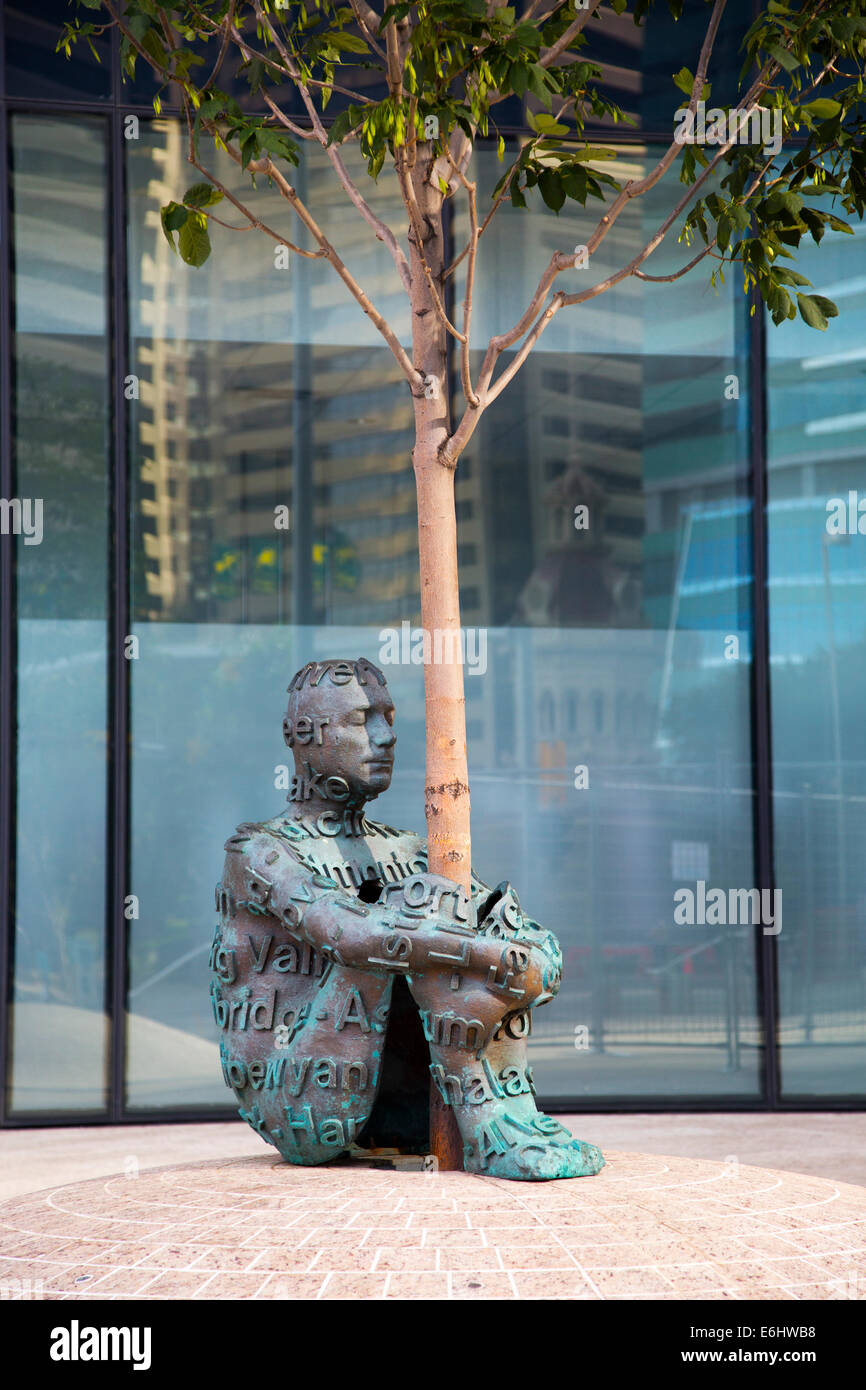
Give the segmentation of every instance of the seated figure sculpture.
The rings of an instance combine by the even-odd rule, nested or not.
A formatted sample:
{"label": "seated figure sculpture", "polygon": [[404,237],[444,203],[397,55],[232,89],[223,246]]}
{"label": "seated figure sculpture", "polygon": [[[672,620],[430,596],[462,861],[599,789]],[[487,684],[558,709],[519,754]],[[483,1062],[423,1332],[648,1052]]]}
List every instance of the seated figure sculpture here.
{"label": "seated figure sculpture", "polygon": [[[212,997],[224,1077],[241,1102],[240,1114],[291,1164],[320,1165],[363,1143],[400,1113],[428,1116],[429,1083],[418,1083],[428,1067],[444,1104],[452,1107],[463,1140],[464,1170],[510,1179],[556,1179],[596,1174],[605,1163],[601,1154],[537,1108],[526,1043],[533,1008],[551,999],[560,985],[561,953],[555,936],[524,915],[508,882],[491,891],[473,872],[470,895],[450,879],[428,872],[425,838],[368,819],[364,805],[390,786],[394,755],[394,708],[383,673],[366,659],[309,663],[292,678],[282,732],[296,762],[286,809],[268,821],[241,825],[227,842],[224,873],[215,893],[219,918],[211,952]],[[394,1043],[390,1073],[398,1102],[388,1118],[371,1121],[388,1063],[387,1044],[398,1030],[398,1014],[404,1038],[416,1037],[424,1069],[408,1087],[401,1069],[412,1046]]]}

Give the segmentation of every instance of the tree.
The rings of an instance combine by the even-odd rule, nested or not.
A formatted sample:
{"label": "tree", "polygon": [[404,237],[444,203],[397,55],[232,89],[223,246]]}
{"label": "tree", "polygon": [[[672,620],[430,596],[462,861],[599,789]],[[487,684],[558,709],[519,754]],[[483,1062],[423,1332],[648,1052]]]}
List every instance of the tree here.
{"label": "tree", "polygon": [[[819,241],[827,227],[851,232],[838,210],[861,218],[866,204],[866,156],[862,147],[862,104],[866,27],[859,5],[829,0],[769,0],[743,39],[744,64],[737,90],[718,94],[720,104],[707,112],[709,62],[726,11],[726,0],[705,0],[706,28],[694,68],[672,75],[672,140],[647,176],[622,183],[600,166],[616,152],[590,143],[585,132],[592,119],[625,117],[603,92],[600,68],[588,54],[604,10],[626,14],[629,0],[528,0],[521,15],[498,0],[421,0],[376,9],[366,0],[189,0],[161,5],[154,0],[77,0],[78,5],[109,17],[68,23],[57,47],[64,49],[117,25],[124,73],[131,76],[142,60],[179,92],[188,131],[188,159],[202,177],[161,211],[164,233],[186,262],[200,266],[210,253],[208,225],[221,201],[295,254],[326,259],[386,342],[406,377],[414,408],[422,625],[429,637],[440,633],[441,662],[426,661],[426,809],[430,868],[469,888],[470,830],[454,498],[454,470],[482,415],[510,383],[555,315],[600,295],[626,278],[675,281],[707,257],[715,261],[712,279],[730,264],[742,269],[744,289],[762,297],[777,325],[799,313],[810,326],[824,330],[837,308],[788,265],[803,235]],[[524,311],[510,330],[489,339],[475,381],[471,376],[470,341],[477,260],[485,231],[505,200],[521,208],[537,193],[556,213],[568,202],[599,201],[601,215],[582,252],[591,259],[625,208],[648,192],[678,160],[683,191],[641,251],[617,271],[579,293],[556,288],[557,279],[577,259],[573,249],[553,253]],[[407,350],[328,240],[290,179],[305,141],[321,146],[343,191],[374,236],[387,246],[411,308],[412,348]],[[315,250],[301,248],[264,223],[207,166],[202,137],[208,137],[254,179],[262,176],[308,231]],[[475,144],[496,136],[495,108],[508,97],[532,98],[528,133],[508,163],[501,135],[496,145],[505,170],[483,215],[470,169]],[[348,172],[341,150],[356,141],[375,181],[386,166],[399,187],[410,228],[405,245],[378,216]],[[656,277],[641,268],[681,218],[680,240],[700,246],[679,272]],[[443,206],[465,198],[471,231],[466,247],[446,265]],[[260,114],[246,110],[217,84],[231,48]],[[461,265],[465,288],[459,324],[446,311],[446,283]],[[462,401],[449,399],[448,338],[459,353]],[[794,154],[766,150],[771,123],[774,135],[800,137]],[[375,78],[366,95],[348,85],[350,68],[364,68]],[[298,95],[304,115],[287,114],[276,97],[285,86]],[[634,24],[651,23],[651,0],[634,0]],[[333,120],[325,112],[335,92],[348,99]],[[668,10],[679,21],[684,0],[667,0]],[[688,99],[675,111],[674,87]]]}

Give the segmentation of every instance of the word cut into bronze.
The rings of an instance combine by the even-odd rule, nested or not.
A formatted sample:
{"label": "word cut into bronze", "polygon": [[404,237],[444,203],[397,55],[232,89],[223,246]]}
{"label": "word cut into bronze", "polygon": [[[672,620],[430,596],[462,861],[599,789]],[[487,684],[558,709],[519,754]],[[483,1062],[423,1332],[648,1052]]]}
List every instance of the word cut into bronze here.
{"label": "word cut into bronze", "polygon": [[268,821],[242,824],[226,843],[225,869],[215,892],[219,918],[210,955],[212,1001],[225,1081],[241,1102],[240,1115],[290,1163],[315,1166],[356,1148],[428,1153],[430,1077],[459,1124],[466,1171],[513,1179],[555,1179],[596,1174],[605,1163],[599,1149],[575,1139],[557,1120],[538,1111],[527,1047],[533,1009],[550,1000],[560,987],[562,956],[556,937],[525,915],[508,881],[491,890],[472,873],[471,892],[428,870],[425,839],[367,818],[364,805],[389,788],[393,771],[395,710],[382,672],[367,660],[308,663],[291,681],[283,734],[296,762],[286,810]]}

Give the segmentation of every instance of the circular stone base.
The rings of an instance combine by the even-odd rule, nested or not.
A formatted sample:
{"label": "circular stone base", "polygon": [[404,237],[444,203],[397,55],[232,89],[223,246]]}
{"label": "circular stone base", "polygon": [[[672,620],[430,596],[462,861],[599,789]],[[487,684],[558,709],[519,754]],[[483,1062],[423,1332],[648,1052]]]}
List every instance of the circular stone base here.
{"label": "circular stone base", "polygon": [[862,1299],[866,1293],[866,1189],[801,1175],[715,1162],[611,1152],[599,1177],[528,1184],[461,1174],[363,1168],[357,1163],[306,1169],[285,1165],[266,1152],[260,1157],[165,1168],[46,1190],[0,1204],[0,1284],[15,1291],[15,1279],[29,1280],[30,1296],[58,1299],[565,1298],[596,1299]]}

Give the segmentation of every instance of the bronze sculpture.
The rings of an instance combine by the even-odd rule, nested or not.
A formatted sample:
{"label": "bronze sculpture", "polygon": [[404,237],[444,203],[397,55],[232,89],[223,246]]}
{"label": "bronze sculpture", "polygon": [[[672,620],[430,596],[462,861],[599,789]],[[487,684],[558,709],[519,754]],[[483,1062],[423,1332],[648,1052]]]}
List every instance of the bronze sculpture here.
{"label": "bronze sculpture", "polygon": [[429,1070],[445,1104],[452,1106],[462,1136],[466,1171],[529,1180],[592,1175],[604,1165],[602,1154],[537,1109],[526,1047],[532,1008],[552,998],[560,983],[561,955],[556,937],[525,916],[508,882],[492,891],[473,874],[470,895],[446,878],[427,872],[426,840],[368,819],[364,805],[389,787],[393,768],[394,708],[383,673],[366,659],[309,663],[292,678],[282,733],[296,761],[287,810],[266,822],[241,825],[227,842],[224,874],[215,894],[220,917],[211,952],[212,998],[225,1080],[242,1102],[240,1113],[289,1163],[325,1163],[359,1143],[392,1143],[410,1151],[425,1152]]}

